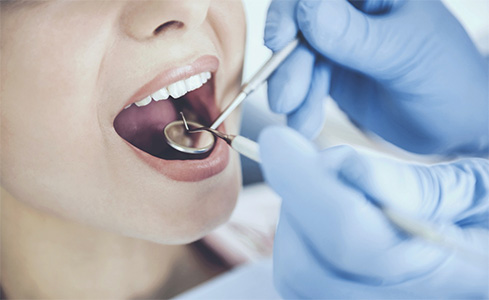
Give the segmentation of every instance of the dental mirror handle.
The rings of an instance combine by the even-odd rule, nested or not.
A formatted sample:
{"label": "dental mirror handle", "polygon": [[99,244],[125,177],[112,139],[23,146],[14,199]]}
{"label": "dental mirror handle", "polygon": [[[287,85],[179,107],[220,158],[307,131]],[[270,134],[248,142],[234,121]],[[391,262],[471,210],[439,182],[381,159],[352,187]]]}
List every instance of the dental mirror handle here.
{"label": "dental mirror handle", "polygon": [[274,53],[271,57],[255,74],[248,82],[242,85],[240,93],[233,100],[219,116],[213,123],[209,128],[216,129],[241,103],[245,98],[265,81],[278,67],[299,44],[299,40],[297,37],[282,49]]}
{"label": "dental mirror handle", "polygon": [[242,155],[243,155],[260,164],[259,145],[255,142],[242,136],[237,135],[239,136],[230,136],[229,138],[230,142],[229,143],[232,148],[236,151]]}

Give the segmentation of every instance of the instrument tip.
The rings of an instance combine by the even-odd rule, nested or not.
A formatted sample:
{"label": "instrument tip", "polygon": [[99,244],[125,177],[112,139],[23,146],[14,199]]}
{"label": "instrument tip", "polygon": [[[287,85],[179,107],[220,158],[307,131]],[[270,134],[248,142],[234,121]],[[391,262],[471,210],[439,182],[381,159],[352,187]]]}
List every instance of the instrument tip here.
{"label": "instrument tip", "polygon": [[188,124],[184,115],[183,112],[179,112],[179,114],[180,114],[185,127],[188,132],[189,130]]}

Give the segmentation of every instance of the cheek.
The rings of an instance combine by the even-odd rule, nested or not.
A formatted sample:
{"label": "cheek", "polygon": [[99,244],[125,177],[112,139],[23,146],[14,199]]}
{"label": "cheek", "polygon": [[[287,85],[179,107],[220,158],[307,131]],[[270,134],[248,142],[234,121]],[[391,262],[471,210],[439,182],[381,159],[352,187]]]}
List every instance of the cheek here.
{"label": "cheek", "polygon": [[[12,193],[21,200],[30,201],[34,204],[55,210],[61,214],[71,210],[81,203],[74,201],[63,201],[62,197],[85,194],[84,186],[97,180],[97,171],[103,169],[103,164],[99,161],[102,156],[101,136],[96,113],[96,81],[99,62],[103,53],[99,40],[104,32],[89,27],[101,24],[90,24],[83,30],[79,30],[80,22],[73,19],[74,25],[65,19],[63,26],[44,23],[34,15],[28,18],[10,18],[2,22],[2,53],[9,59],[2,59],[1,124],[2,133],[1,137],[2,183]],[[84,32],[92,34],[84,36]]]}
{"label": "cheek", "polygon": [[35,158],[34,165],[40,165],[44,156],[64,158],[70,151],[76,155],[85,145],[80,141],[86,141],[90,135],[93,139],[93,130],[96,120],[94,96],[98,62],[102,58],[103,48],[96,49],[93,45],[97,45],[98,36],[84,37],[83,32],[90,33],[91,28],[82,31],[77,29],[76,20],[62,24],[51,24],[33,17],[2,22],[5,27],[1,33],[12,31],[7,37],[2,37],[2,51],[8,59],[2,59],[2,128],[7,134],[6,147],[13,156],[18,152],[19,156]]}
{"label": "cheek", "polygon": [[230,0],[232,1],[213,1],[209,10],[209,17],[212,23],[214,29],[220,37],[221,45],[223,49],[226,66],[234,68],[234,72],[241,72],[244,56],[244,52],[246,37],[246,29],[244,9],[241,1]]}
{"label": "cheek", "polygon": [[[89,134],[90,130],[88,126],[81,130],[77,126],[84,126],[84,122],[65,111],[61,110],[54,112],[45,108],[41,108],[35,112],[30,113],[21,106],[18,106],[14,109],[10,109],[11,114],[2,119],[2,151],[1,155],[2,167],[2,184],[18,199],[60,215],[73,214],[88,202],[82,200],[94,198],[89,192],[94,190],[86,188],[102,181],[103,163],[100,159],[102,150],[96,141],[97,137]],[[16,118],[15,115],[21,115],[23,118]]]}

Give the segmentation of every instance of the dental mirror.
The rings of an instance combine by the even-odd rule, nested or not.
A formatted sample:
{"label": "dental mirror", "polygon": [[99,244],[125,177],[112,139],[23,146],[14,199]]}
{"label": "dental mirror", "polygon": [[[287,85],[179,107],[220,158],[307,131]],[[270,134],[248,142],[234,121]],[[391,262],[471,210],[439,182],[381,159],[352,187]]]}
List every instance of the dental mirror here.
{"label": "dental mirror", "polygon": [[[179,151],[190,154],[200,154],[209,151],[215,143],[217,138],[224,140],[232,148],[239,153],[259,163],[260,159],[259,147],[257,143],[245,137],[237,135],[226,134],[211,128],[203,126],[195,122],[187,122],[182,112],[180,112],[182,119],[181,121],[175,121],[168,124],[164,131],[165,138],[171,147]],[[191,134],[192,137],[196,137],[197,142],[194,142],[190,136],[186,136],[185,134]]]}
{"label": "dental mirror", "polygon": [[164,135],[167,142],[171,147],[181,152],[191,154],[202,154],[207,152],[212,149],[216,141],[215,136],[211,133],[207,131],[195,131],[189,132],[190,128],[202,128],[203,126],[196,122],[188,121],[184,120],[179,120],[172,122],[165,127],[164,131]]}

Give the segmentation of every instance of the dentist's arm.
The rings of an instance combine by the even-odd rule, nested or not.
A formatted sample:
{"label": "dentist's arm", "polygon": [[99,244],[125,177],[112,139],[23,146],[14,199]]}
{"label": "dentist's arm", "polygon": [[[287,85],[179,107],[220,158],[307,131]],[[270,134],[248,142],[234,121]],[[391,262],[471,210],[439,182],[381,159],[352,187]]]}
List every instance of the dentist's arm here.
{"label": "dentist's arm", "polygon": [[361,1],[329,0],[297,0],[287,1],[273,0],[269,9],[265,33],[265,44],[274,51],[281,49],[300,32],[306,41],[288,58],[269,80],[269,99],[271,108],[276,112],[287,114],[289,125],[309,137],[315,137],[324,120],[322,101],[329,93],[356,124],[407,150],[418,153],[465,154],[485,156],[489,154],[489,79],[487,62],[477,50],[462,26],[440,1],[377,0]]}
{"label": "dentist's arm", "polygon": [[[290,129],[273,127],[265,130],[260,137],[262,167],[266,181],[283,199],[282,209],[274,246],[274,278],[277,289],[285,298],[478,298],[488,298],[489,292],[489,161],[482,159],[466,159],[447,164],[428,166],[410,164],[361,154],[346,146],[335,147],[319,152],[304,138]],[[441,233],[457,244],[479,255],[477,259],[439,247],[421,239],[407,235],[388,220],[378,208],[379,204],[403,214],[438,226]]]}

